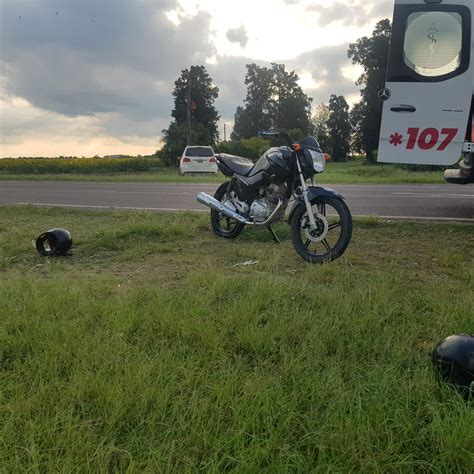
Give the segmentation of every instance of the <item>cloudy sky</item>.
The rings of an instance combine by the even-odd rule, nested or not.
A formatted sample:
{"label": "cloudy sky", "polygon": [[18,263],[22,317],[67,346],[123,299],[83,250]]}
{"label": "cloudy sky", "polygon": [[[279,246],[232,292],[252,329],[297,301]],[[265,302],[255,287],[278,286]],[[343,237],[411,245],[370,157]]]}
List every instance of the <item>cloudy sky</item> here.
{"label": "cloudy sky", "polygon": [[216,106],[222,118],[220,124],[221,136],[224,122],[231,128],[235,109],[245,98],[245,64],[253,62],[263,65],[279,61],[298,72],[301,85],[315,103],[327,102],[331,93],[343,94],[351,101],[357,100],[358,90],[354,83],[360,71],[347,60],[347,45],[361,36],[370,35],[376,22],[392,15],[393,1],[344,0],[0,0],[0,157],[32,156],[132,154],[153,153],[159,146],[161,132],[170,122],[173,83],[182,70],[194,64],[205,64],[220,91]]}

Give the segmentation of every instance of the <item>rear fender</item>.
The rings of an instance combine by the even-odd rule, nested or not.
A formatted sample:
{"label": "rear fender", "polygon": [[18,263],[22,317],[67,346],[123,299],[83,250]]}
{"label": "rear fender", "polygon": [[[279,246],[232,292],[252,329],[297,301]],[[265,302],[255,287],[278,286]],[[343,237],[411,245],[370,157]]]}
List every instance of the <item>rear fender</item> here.
{"label": "rear fender", "polygon": [[[319,187],[309,186],[308,189],[308,198],[310,202],[317,198],[322,196],[327,197],[331,197],[341,199],[343,200],[344,198],[341,194],[334,190],[330,188],[324,187]],[[301,205],[305,206],[305,204],[303,196],[299,196],[293,207],[290,212],[288,220],[288,224],[291,224],[294,213],[297,208]]]}

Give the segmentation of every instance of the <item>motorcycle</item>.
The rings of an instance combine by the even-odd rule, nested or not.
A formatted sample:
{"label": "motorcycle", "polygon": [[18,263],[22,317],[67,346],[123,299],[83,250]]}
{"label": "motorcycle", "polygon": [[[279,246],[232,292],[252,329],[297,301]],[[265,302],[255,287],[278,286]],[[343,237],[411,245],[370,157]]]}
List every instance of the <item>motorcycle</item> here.
{"label": "motorcycle", "polygon": [[[316,139],[311,136],[295,143],[286,132],[260,132],[262,137],[282,140],[286,145],[269,148],[255,164],[250,160],[229,154],[216,154],[217,165],[221,172],[231,179],[219,186],[213,197],[201,192],[196,197],[198,202],[211,208],[211,225],[215,234],[223,238],[234,239],[240,234],[246,225],[257,226],[266,226],[272,234],[275,241],[280,242],[271,225],[282,219],[289,204],[293,198],[295,203],[290,211],[288,222],[291,227],[293,247],[302,258],[311,263],[324,263],[332,261],[341,256],[349,245],[352,234],[352,215],[341,194],[331,189],[315,186],[315,175],[324,172],[325,157]],[[311,186],[307,185],[306,180],[311,180]]]}

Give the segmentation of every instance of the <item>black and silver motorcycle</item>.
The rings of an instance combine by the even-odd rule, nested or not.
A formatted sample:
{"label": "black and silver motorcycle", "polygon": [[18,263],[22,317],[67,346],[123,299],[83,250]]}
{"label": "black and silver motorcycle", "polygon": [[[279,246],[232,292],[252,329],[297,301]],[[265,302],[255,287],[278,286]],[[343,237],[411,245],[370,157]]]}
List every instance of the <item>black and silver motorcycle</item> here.
{"label": "black and silver motorcycle", "polygon": [[[219,236],[230,239],[236,238],[246,225],[259,226],[267,226],[277,243],[278,239],[271,225],[282,218],[293,197],[295,202],[289,215],[293,245],[299,256],[312,263],[323,263],[331,261],[341,256],[349,245],[352,234],[352,219],[350,211],[340,194],[329,188],[315,186],[315,175],[324,172],[325,158],[316,139],[311,136],[295,143],[285,132],[261,132],[262,137],[283,140],[287,145],[271,148],[254,164],[251,160],[233,155],[223,154],[216,155],[218,166],[222,173],[231,179],[220,186],[213,197],[203,193],[197,194],[197,201],[211,208],[211,223],[214,233]],[[311,186],[306,185],[306,181],[311,179]]]}

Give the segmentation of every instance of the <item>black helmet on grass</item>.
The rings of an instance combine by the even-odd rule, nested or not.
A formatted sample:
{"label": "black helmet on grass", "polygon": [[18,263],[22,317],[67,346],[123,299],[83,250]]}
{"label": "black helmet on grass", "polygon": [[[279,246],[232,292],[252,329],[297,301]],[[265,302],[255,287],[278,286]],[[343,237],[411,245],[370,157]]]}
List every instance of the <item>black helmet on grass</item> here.
{"label": "black helmet on grass", "polygon": [[36,241],[36,250],[43,256],[59,256],[66,255],[72,246],[72,239],[71,235],[66,229],[56,228],[48,231],[40,235]]}
{"label": "black helmet on grass", "polygon": [[474,387],[472,385],[474,382],[474,336],[462,334],[463,335],[454,335],[447,338],[438,344],[433,353],[432,358],[438,378],[455,386],[459,389],[464,397],[468,398],[471,391]]}

